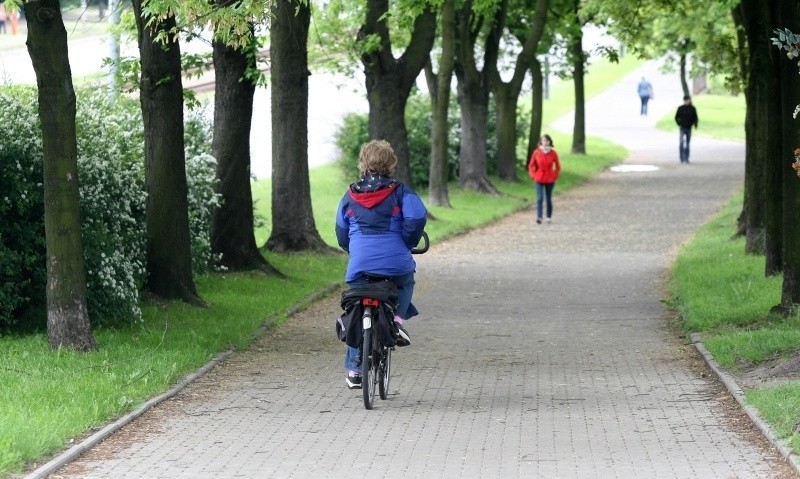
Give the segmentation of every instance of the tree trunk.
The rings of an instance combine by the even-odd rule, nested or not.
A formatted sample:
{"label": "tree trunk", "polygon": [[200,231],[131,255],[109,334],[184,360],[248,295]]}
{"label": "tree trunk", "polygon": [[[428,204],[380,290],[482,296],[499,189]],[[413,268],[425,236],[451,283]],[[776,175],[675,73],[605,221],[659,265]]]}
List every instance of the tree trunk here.
{"label": "tree trunk", "polygon": [[762,10],[763,2],[759,0],[743,0],[741,4],[742,18],[749,42],[749,80],[745,89],[746,103],[745,130],[746,142],[744,200],[743,220],[745,239],[745,252],[749,254],[764,254],[764,215],[766,195],[765,169],[768,163],[768,145],[764,143],[769,137],[769,125],[762,122],[770,120],[765,116],[766,108],[765,103],[769,102],[769,97],[764,94],[768,81],[760,72],[766,66],[770,64],[768,48],[771,42],[763,43],[764,31],[770,18]]}
{"label": "tree trunk", "polygon": [[535,57],[530,70],[532,75],[531,108],[531,119],[527,149],[526,164],[530,159],[533,152],[537,147],[540,138],[542,134],[544,90],[544,76],[542,72],[542,65]]}
{"label": "tree trunk", "polygon": [[[248,68],[256,69],[255,57],[243,50],[230,47],[216,40],[213,44],[213,56],[215,76],[213,155],[217,160],[216,176],[218,180],[216,191],[222,198],[222,205],[214,211],[211,224],[211,247],[214,254],[221,255],[221,264],[231,270],[260,270],[270,274],[279,274],[260,253],[255,242],[253,204],[251,185],[251,165],[250,140],[255,84],[244,77]],[[249,49],[254,52],[254,45]]]}
{"label": "tree trunk", "polygon": [[309,80],[307,41],[310,18],[310,8],[308,3],[288,0],[273,1],[273,14],[270,32],[271,82],[272,162],[272,231],[266,245],[271,251],[325,251],[330,249],[321,238],[316,228],[312,210],[308,161],[308,102]]}
{"label": "tree trunk", "polygon": [[518,182],[517,174],[516,142],[517,106],[518,93],[515,95],[511,88],[506,85],[500,85],[494,89],[493,97],[495,102],[497,150],[497,172],[500,179],[507,182]]}
{"label": "tree trunk", "polygon": [[47,303],[47,330],[49,343],[52,348],[66,348],[91,351],[97,347],[91,331],[86,298],[86,282],[80,219],[76,127],[76,102],[68,56],[67,36],[58,0],[42,0],[24,4],[28,27],[27,47],[36,74],[39,97],[39,114],[42,126],[44,206],[48,283],[46,291]]}
{"label": "tree trunk", "polygon": [[[731,15],[736,29],[737,51],[737,56],[742,89],[745,93],[746,103],[746,109],[748,104],[746,88],[748,84],[748,75],[749,69],[747,39],[745,21],[741,3],[731,8]],[[746,224],[747,214],[747,185],[745,184],[745,192],[742,210],[737,218],[736,225],[736,230],[732,238],[738,238],[746,235],[747,228]],[[746,111],[745,126],[745,130],[746,136],[748,129],[748,114]],[[747,171],[747,154],[746,152],[745,169]],[[747,178],[747,173],[745,173],[745,181]]]}
{"label": "tree trunk", "polygon": [[436,30],[436,13],[427,5],[415,19],[413,29],[408,46],[399,59],[394,59],[388,26],[389,0],[367,0],[367,9],[365,21],[357,34],[360,42],[376,34],[380,40],[380,46],[378,50],[363,54],[361,58],[365,71],[366,87],[369,106],[369,124],[370,136],[374,139],[384,139],[392,145],[398,160],[395,176],[398,180],[410,184],[411,180],[407,130],[405,124],[405,109],[408,97],[419,74],[429,60],[429,55],[434,43]]}
{"label": "tree trunk", "polygon": [[585,99],[585,90],[584,86],[585,66],[586,56],[583,50],[582,43],[582,25],[577,14],[577,4],[576,7],[575,17],[576,25],[576,30],[575,35],[570,44],[571,55],[573,63],[573,78],[575,98],[575,107],[572,145],[571,152],[575,154],[586,154]]}
{"label": "tree trunk", "polygon": [[[800,133],[793,117],[793,112],[796,105],[800,104],[800,78],[798,74],[796,62],[783,59],[780,64],[782,130],[783,138],[781,156],[784,160],[781,166],[783,178],[783,224],[784,228],[783,243],[783,279],[780,309],[784,314],[791,314],[800,302],[800,179],[791,167],[792,153],[800,144]],[[779,14],[779,28],[787,28],[794,32],[800,32],[800,13],[796,2],[779,2],[781,6]]]}
{"label": "tree trunk", "polygon": [[174,37],[164,43],[154,39],[161,32],[172,32],[176,25],[175,16],[169,16],[161,20],[143,18],[142,0],[133,0],[134,15],[137,26],[141,65],[140,103],[142,108],[145,142],[145,179],[147,187],[147,278],[145,289],[157,296],[167,299],[179,299],[195,305],[205,305],[197,294],[192,274],[184,143],[183,107],[180,47]]}
{"label": "tree trunk", "polygon": [[458,82],[458,96],[460,108],[461,130],[459,179],[459,186],[483,193],[499,196],[499,192],[487,178],[487,147],[488,91],[488,87],[481,84],[476,84],[462,75]]}
{"label": "tree trunk", "polygon": [[430,77],[429,86],[432,104],[432,118],[431,137],[432,147],[429,174],[429,194],[428,201],[430,205],[450,207],[448,192],[449,166],[448,157],[448,136],[449,130],[448,117],[451,88],[451,81],[453,74],[455,59],[455,0],[445,0],[442,9],[442,29],[441,52],[439,64],[439,70],[435,77],[429,74],[429,70],[426,66],[426,74]]}
{"label": "tree trunk", "polygon": [[764,245],[765,261],[765,276],[779,275],[783,269],[783,246],[784,236],[783,215],[782,170],[786,167],[785,160],[786,156],[781,148],[782,143],[780,129],[783,105],[780,93],[780,79],[783,57],[777,49],[773,47],[768,39],[774,29],[770,25],[777,25],[778,8],[775,0],[768,0],[767,5],[767,18],[762,26],[760,56],[764,57],[763,62],[763,70],[758,70],[759,84],[763,83],[761,91],[765,107],[762,144],[764,145],[765,197],[764,223],[765,235]]}
{"label": "tree trunk", "polygon": [[679,70],[681,86],[683,91],[684,96],[690,96],[690,92],[688,84],[686,77],[687,77],[687,67],[686,63],[687,63],[686,53],[681,53],[680,58],[680,70]]}
{"label": "tree trunk", "polygon": [[[487,76],[483,72],[478,70],[475,62],[474,53],[478,34],[472,32],[473,25],[477,25],[474,31],[479,32],[482,18],[476,18],[473,9],[473,1],[467,0],[458,12],[456,18],[456,60],[454,68],[457,79],[458,102],[460,107],[461,132],[459,157],[459,183],[461,187],[467,188],[483,193],[498,195],[498,191],[487,178],[487,153],[489,89]],[[496,51],[484,50],[484,66],[496,60]]]}

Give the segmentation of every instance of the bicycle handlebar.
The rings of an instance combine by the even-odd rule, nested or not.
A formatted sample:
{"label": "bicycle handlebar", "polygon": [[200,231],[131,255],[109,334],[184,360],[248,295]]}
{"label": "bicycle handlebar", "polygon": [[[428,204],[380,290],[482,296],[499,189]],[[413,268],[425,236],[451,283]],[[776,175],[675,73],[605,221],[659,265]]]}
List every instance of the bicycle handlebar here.
{"label": "bicycle handlebar", "polygon": [[426,232],[423,231],[421,239],[421,243],[424,243],[424,246],[420,247],[419,244],[410,250],[412,254],[422,254],[428,251],[430,245],[429,238]]}

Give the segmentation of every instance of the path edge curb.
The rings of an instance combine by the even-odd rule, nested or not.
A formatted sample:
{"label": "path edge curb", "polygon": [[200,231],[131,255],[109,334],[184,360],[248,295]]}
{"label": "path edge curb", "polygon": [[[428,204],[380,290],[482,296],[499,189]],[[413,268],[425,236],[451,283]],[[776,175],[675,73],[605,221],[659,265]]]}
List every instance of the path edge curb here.
{"label": "path edge curb", "polygon": [[742,389],[729,374],[722,370],[709,351],[705,348],[700,333],[690,333],[690,339],[692,343],[697,350],[703,357],[706,363],[723,383],[729,392],[736,400],[750,419],[754,423],[769,442],[775,447],[790,466],[800,475],[800,457],[787,445],[786,441],[780,439],[760,414],[757,409],[748,403]]}
{"label": "path edge curb", "polygon": [[[234,353],[235,349],[229,349],[218,354],[203,366],[188,375],[167,391],[147,401],[135,410],[125,415],[108,425],[31,472],[23,476],[23,479],[44,479],[71,462],[118,431],[123,427],[160,403],[173,397],[183,390],[192,382],[208,373],[212,369],[223,362]],[[307,305],[315,302],[323,298],[341,286],[341,282],[333,282],[312,293],[302,301],[289,308],[285,313],[287,317],[291,317],[304,309]],[[265,321],[254,331],[254,339],[261,337],[272,327]]]}
{"label": "path edge curb", "polygon": [[113,422],[38,468],[24,477],[24,479],[44,479],[92,448],[158,404],[176,395],[192,382],[205,374],[232,354],[235,351],[231,349],[218,354],[207,363],[194,372],[185,377],[178,383],[166,392],[147,401],[143,405]]}

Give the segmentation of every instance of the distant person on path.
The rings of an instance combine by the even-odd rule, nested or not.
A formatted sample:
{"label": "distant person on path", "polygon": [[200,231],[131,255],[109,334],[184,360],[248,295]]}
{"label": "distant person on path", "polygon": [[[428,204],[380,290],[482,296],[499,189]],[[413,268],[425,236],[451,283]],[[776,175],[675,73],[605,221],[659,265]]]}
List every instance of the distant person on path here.
{"label": "distant person on path", "polygon": [[1,33],[5,34],[7,30],[6,29],[7,13],[5,5],[2,3],[0,3],[0,33]]}
{"label": "distant person on path", "polygon": [[544,134],[540,139],[538,146],[533,152],[528,163],[528,171],[530,176],[534,181],[537,198],[537,215],[536,220],[537,224],[541,224],[543,217],[543,202],[546,202],[546,221],[550,224],[553,210],[552,194],[556,180],[557,180],[561,169],[559,158],[557,153],[554,149],[552,139],[548,134]]}
{"label": "distant person on path", "polygon": [[20,17],[20,13],[18,9],[15,9],[8,12],[7,13],[8,20],[10,24],[11,32],[12,35],[17,35],[18,31],[19,21]]}
{"label": "distant person on path", "polygon": [[637,88],[637,92],[641,101],[640,116],[647,116],[648,112],[648,104],[649,100],[653,99],[653,89],[651,84],[644,76],[639,83]]}
{"label": "distant person on path", "polygon": [[[410,339],[402,324],[419,313],[411,302],[415,281],[414,277],[416,265],[410,250],[420,242],[426,222],[427,211],[420,197],[408,186],[392,178],[398,160],[390,144],[383,140],[372,140],[361,147],[358,163],[360,178],[350,186],[338,206],[335,229],[339,246],[350,254],[345,279],[350,288],[368,283],[367,275],[387,277],[397,286],[399,306],[394,320],[399,329],[398,346],[410,345]],[[351,389],[361,388],[359,353],[357,348],[348,347],[343,364],[348,371],[346,382]]]}
{"label": "distant person on path", "polygon": [[692,126],[697,130],[698,124],[698,117],[696,109],[692,104],[690,96],[685,95],[683,105],[679,106],[675,115],[675,121],[679,127],[680,131],[679,142],[680,163],[689,163],[691,134]]}

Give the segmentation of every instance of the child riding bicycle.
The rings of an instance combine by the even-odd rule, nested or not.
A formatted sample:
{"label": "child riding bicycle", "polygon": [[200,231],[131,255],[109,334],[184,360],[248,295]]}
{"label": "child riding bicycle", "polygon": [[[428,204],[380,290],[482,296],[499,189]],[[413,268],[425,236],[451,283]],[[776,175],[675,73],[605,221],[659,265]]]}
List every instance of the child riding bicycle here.
{"label": "child riding bicycle", "polygon": [[[421,199],[411,188],[392,177],[398,160],[390,144],[383,140],[372,140],[362,146],[359,157],[358,166],[360,178],[349,187],[339,204],[336,217],[336,233],[339,246],[350,254],[345,279],[350,288],[365,284],[374,276],[387,278],[396,284],[399,304],[394,320],[398,327],[397,346],[410,345],[410,337],[403,327],[404,321],[419,313],[411,302],[415,282],[414,275],[416,265],[410,250],[420,242],[426,222],[427,211]],[[343,364],[348,371],[346,381],[351,390],[361,386],[358,348],[348,347]]]}

